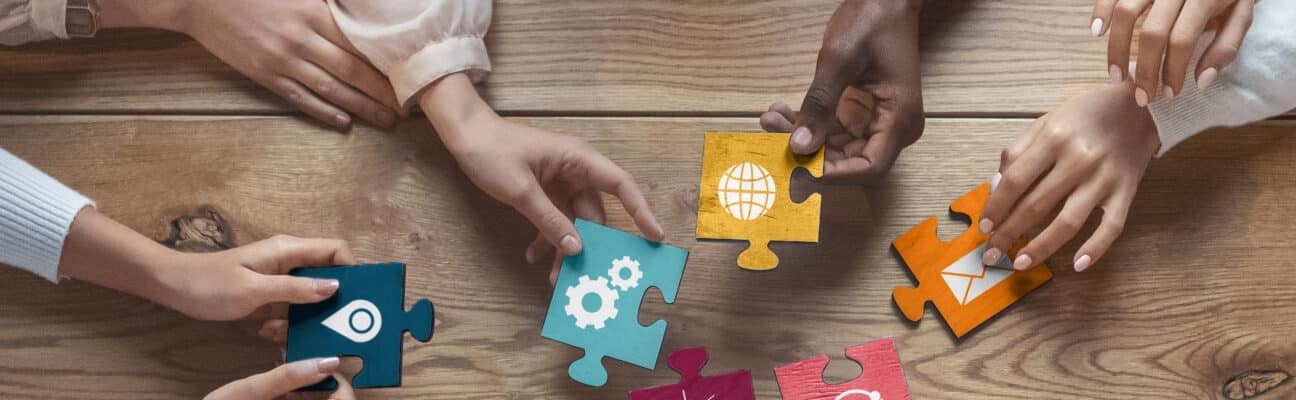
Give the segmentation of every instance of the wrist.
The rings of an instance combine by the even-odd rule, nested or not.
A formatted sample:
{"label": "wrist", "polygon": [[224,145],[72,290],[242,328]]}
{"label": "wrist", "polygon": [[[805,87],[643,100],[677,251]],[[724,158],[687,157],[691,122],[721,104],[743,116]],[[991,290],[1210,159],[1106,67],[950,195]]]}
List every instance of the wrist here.
{"label": "wrist", "polygon": [[478,94],[468,77],[462,73],[456,73],[444,77],[431,84],[419,96],[418,101],[429,121],[449,151],[457,157],[468,150],[474,137],[471,132],[481,130],[476,128],[500,118]]}
{"label": "wrist", "polygon": [[119,28],[148,28],[161,29],[179,32],[185,32],[186,25],[185,11],[190,5],[189,0],[166,0],[157,2],[133,0],[96,0],[99,6],[100,14],[100,27],[104,29]]}
{"label": "wrist", "polygon": [[65,276],[147,299],[168,306],[173,306],[168,301],[174,288],[169,281],[174,261],[180,254],[153,241],[90,208],[85,208],[74,220],[68,234],[60,261],[60,273]]}

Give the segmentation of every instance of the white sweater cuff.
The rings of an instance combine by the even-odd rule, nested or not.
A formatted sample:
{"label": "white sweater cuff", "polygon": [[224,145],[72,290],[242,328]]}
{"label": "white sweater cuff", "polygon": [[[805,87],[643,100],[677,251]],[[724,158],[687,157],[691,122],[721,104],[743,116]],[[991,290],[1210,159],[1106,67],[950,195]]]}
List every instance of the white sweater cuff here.
{"label": "white sweater cuff", "polygon": [[1236,126],[1245,124],[1264,116],[1257,116],[1254,104],[1244,101],[1232,90],[1217,81],[1205,88],[1197,89],[1195,82],[1186,82],[1180,95],[1154,102],[1148,106],[1151,115],[1157,127],[1161,143],[1157,157],[1161,157],[1174,147],[1185,140],[1207,129],[1218,126]]}
{"label": "white sweater cuff", "polygon": [[79,211],[88,206],[93,207],[92,201],[38,170],[29,164],[0,148],[0,263],[14,266],[31,272],[55,283],[59,280],[58,268],[64,243],[72,223]]}
{"label": "white sweater cuff", "polygon": [[474,83],[483,81],[492,68],[483,38],[475,36],[463,36],[446,39],[442,41],[430,44],[393,66],[388,73],[398,100],[402,106],[408,108],[417,102],[416,96],[430,84],[447,75],[465,71]]}

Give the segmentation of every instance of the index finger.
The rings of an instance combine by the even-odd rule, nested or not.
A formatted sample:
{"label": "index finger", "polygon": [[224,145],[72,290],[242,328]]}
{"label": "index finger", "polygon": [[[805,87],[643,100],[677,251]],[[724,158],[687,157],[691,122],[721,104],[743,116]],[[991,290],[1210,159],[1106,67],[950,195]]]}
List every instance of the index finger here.
{"label": "index finger", "polygon": [[640,189],[634,177],[601,154],[595,151],[585,152],[587,156],[587,176],[591,185],[598,190],[616,196],[646,238],[655,241],[660,241],[664,239],[665,233],[657,221],[646,199]]}

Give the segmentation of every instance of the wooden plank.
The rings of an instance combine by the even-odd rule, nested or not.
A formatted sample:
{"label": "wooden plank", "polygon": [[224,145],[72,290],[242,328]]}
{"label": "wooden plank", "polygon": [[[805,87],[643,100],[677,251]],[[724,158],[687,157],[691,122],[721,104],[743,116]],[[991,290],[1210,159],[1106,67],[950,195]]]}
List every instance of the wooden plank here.
{"label": "wooden plank", "polygon": [[[488,39],[496,70],[483,90],[495,107],[510,112],[688,113],[757,113],[776,100],[798,105],[813,75],[816,55],[826,21],[839,2],[832,0],[765,0],[736,2],[664,1],[566,1],[496,0],[494,27]],[[1090,0],[1012,0],[994,1],[932,2],[923,20],[923,69],[927,111],[938,113],[1043,113],[1060,100],[1106,80],[1105,41],[1089,36]],[[0,51],[0,111],[141,112],[193,113],[288,112],[286,104],[225,66],[185,36],[150,32],[110,32],[95,40],[40,44]]]}
{"label": "wooden plank", "polygon": [[[827,374],[832,382],[850,379],[860,371],[843,357],[844,347],[894,335],[915,399],[1160,398],[1223,398],[1228,383],[1269,371],[1296,372],[1296,283],[1290,265],[1296,228],[1288,215],[1296,178],[1296,122],[1279,121],[1197,137],[1153,166],[1140,193],[1127,232],[1107,257],[1085,274],[1070,273],[1072,245],[1051,260],[1056,278],[980,330],[957,342],[931,311],[920,324],[905,323],[888,298],[893,287],[911,283],[888,249],[889,241],[929,215],[944,215],[948,202],[994,173],[1000,149],[1029,124],[1028,120],[931,119],[926,137],[906,153],[890,178],[875,187],[824,187],[823,242],[817,245],[775,244],[784,264],[769,273],[742,272],[733,264],[742,244],[693,240],[703,130],[754,130],[753,119],[533,118],[523,122],[584,136],[639,178],[672,241],[693,251],[676,305],[663,305],[655,292],[644,301],[645,320],[664,317],[671,323],[662,355],[685,346],[707,346],[713,355],[705,373],[747,368],[753,371],[759,398],[778,398],[772,367],[827,352],[832,358]],[[610,385],[601,389],[580,387],[564,371],[580,350],[539,337],[549,289],[543,268],[524,265],[522,252],[533,232],[514,212],[483,196],[466,180],[424,123],[407,123],[394,133],[360,129],[342,136],[297,118],[161,118],[50,116],[0,118],[0,144],[99,201],[100,210],[158,240],[171,236],[171,221],[207,206],[226,218],[236,243],[246,243],[278,233],[348,238],[361,261],[408,261],[407,299],[431,298],[442,321],[429,345],[406,340],[404,388],[365,392],[366,398],[624,398],[626,390],[674,382],[678,377],[661,363],[651,372],[609,359]],[[194,322],[152,305],[74,281],[52,286],[27,274],[0,270],[0,348],[7,360],[0,372],[0,398],[194,398],[229,380],[269,367],[278,353],[230,324]],[[1274,387],[1265,399],[1296,396],[1296,383]],[[611,224],[625,229],[633,225],[613,206]],[[962,227],[945,220],[942,235],[950,238]]]}

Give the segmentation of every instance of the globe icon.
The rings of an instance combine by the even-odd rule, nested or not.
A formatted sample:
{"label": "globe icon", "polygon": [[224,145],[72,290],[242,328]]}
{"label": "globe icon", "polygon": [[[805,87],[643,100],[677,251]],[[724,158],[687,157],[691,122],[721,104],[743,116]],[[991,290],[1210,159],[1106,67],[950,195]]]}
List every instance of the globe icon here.
{"label": "globe icon", "polygon": [[720,179],[718,187],[719,200],[723,208],[733,217],[745,221],[753,220],[762,216],[772,207],[775,199],[775,186],[774,179],[764,167],[750,162],[743,162],[729,167]]}

